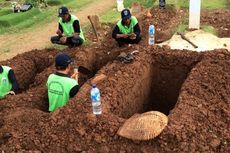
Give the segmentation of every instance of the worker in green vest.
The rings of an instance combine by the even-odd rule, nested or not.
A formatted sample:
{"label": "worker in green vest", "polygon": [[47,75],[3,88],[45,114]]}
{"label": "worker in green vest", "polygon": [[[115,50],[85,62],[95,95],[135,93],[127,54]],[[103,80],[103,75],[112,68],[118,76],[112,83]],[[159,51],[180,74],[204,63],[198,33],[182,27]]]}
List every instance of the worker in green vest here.
{"label": "worker in green vest", "polygon": [[141,35],[141,31],[138,22],[137,18],[134,16],[132,16],[129,9],[123,9],[121,13],[121,18],[123,18],[119,21],[118,22],[114,29],[113,28],[112,36],[118,43],[119,47],[123,46],[125,44],[136,44],[140,42],[141,38],[140,33]]}
{"label": "worker in green vest", "polygon": [[73,47],[82,45],[85,40],[82,30],[80,26],[79,19],[75,16],[70,14],[68,8],[63,6],[59,8],[59,24],[57,32],[57,36],[52,36],[51,38],[51,42],[55,44],[68,45],[69,47]]}
{"label": "worker in green vest", "polygon": [[72,62],[71,57],[64,53],[60,53],[56,56],[55,61],[56,73],[52,74],[48,77],[47,84],[48,91],[49,107],[49,111],[52,112],[56,110],[58,108],[64,106],[68,103],[69,99],[75,96],[77,93],[79,89],[78,80],[78,72],[75,72],[70,78],[70,74],[73,70]]}
{"label": "worker in green vest", "polygon": [[15,77],[14,72],[10,67],[6,66],[0,65],[0,99],[4,98],[7,95],[15,95],[17,92],[19,87],[17,81]]}

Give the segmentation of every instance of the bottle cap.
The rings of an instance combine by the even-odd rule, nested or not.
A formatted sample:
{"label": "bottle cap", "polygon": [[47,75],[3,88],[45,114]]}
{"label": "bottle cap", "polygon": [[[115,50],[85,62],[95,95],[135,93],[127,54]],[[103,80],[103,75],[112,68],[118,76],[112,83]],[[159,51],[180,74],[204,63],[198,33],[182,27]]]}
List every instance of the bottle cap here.
{"label": "bottle cap", "polygon": [[92,87],[95,88],[96,86],[96,84],[92,84]]}

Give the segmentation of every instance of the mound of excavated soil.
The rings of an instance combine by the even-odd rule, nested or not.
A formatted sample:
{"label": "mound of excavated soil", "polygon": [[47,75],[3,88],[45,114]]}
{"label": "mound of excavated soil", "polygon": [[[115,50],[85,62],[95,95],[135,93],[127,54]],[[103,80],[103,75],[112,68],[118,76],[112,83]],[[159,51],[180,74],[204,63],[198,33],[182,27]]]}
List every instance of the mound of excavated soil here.
{"label": "mound of excavated soil", "polygon": [[[198,152],[230,152],[230,136],[229,132],[230,106],[230,53],[225,50],[216,50],[203,53],[199,53],[185,50],[181,51],[177,50],[171,50],[167,47],[150,47],[146,45],[148,39],[144,37],[139,45],[126,46],[118,49],[113,40],[109,39],[100,45],[96,45],[68,50],[64,51],[74,57],[77,65],[82,65],[92,70],[94,73],[107,75],[105,79],[100,81],[97,85],[101,91],[103,114],[99,116],[93,116],[92,111],[91,102],[89,96],[91,76],[80,75],[80,81],[81,87],[79,93],[64,107],[59,109],[53,113],[47,113],[47,93],[45,85],[48,75],[54,71],[53,58],[57,52],[45,50],[41,51],[32,51],[18,56],[11,60],[7,61],[15,69],[15,73],[19,82],[23,84],[22,93],[11,97],[8,97],[0,101],[0,147],[3,152],[104,152]],[[155,110],[160,111],[168,115],[169,120],[169,124],[156,139],[147,141],[133,141],[118,136],[116,132],[126,119],[137,113],[142,113],[150,110]],[[117,55],[121,52],[130,52],[135,50],[139,51],[135,56],[133,63],[125,64],[119,61],[115,60]],[[166,25],[175,26],[174,22],[170,20],[159,25],[156,27],[163,27]],[[144,32],[143,35],[147,34],[148,22],[141,24]],[[167,12],[174,14],[170,11],[165,11],[165,17],[167,17]],[[23,65],[18,64],[25,62]]]}
{"label": "mound of excavated soil", "polygon": [[230,17],[229,19],[230,14],[230,10],[226,10],[228,9],[224,10],[208,11],[202,11],[201,16],[201,24],[211,25],[216,28],[218,32],[218,36],[221,37],[230,37]]}

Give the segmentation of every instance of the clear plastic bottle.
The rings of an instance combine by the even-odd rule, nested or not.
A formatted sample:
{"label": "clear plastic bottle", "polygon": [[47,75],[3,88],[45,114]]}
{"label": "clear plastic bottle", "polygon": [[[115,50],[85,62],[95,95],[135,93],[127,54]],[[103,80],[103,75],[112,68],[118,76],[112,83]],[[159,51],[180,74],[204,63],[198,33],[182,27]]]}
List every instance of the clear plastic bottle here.
{"label": "clear plastic bottle", "polygon": [[150,25],[149,28],[149,45],[154,45],[155,43],[155,29],[154,25]]}
{"label": "clear plastic bottle", "polygon": [[100,115],[102,113],[101,104],[100,92],[98,88],[97,89],[96,84],[93,84],[92,87],[90,94],[91,96],[92,106],[93,110],[93,114],[98,115]]}

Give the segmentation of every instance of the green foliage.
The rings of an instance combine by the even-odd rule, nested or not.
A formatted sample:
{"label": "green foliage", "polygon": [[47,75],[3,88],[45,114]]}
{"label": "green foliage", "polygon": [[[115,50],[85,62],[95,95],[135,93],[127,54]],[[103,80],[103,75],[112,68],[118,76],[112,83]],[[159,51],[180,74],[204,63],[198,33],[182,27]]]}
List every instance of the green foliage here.
{"label": "green foliage", "polygon": [[47,0],[47,4],[50,6],[61,5],[62,3],[62,1],[60,0]]}
{"label": "green foliage", "polygon": [[5,9],[1,9],[0,12],[0,16],[6,15],[11,13],[14,12],[10,9],[4,8]]}

